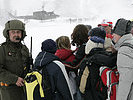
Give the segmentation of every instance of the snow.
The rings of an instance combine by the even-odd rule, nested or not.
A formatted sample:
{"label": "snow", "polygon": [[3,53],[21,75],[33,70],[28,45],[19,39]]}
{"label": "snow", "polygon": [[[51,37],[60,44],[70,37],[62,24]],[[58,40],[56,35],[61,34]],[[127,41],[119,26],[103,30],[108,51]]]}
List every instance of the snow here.
{"label": "snow", "polygon": [[27,37],[25,38],[25,42],[28,47],[30,48],[30,38],[32,35],[33,51],[32,49],[33,53],[33,58],[35,58],[35,57],[41,49],[41,43],[46,39],[51,39],[56,40],[59,36],[63,35],[68,36],[70,37],[71,33],[72,33],[73,29],[75,26],[75,24],[65,23],[48,22],[44,23],[46,22],[41,23],[37,21],[34,21],[27,23],[26,26]]}

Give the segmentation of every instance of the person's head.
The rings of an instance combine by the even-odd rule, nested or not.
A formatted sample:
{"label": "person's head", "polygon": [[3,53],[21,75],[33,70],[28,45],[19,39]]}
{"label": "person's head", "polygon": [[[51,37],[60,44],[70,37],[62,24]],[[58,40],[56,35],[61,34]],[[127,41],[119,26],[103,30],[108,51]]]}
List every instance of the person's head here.
{"label": "person's head", "polygon": [[44,51],[51,53],[53,53],[53,55],[56,51],[57,50],[56,43],[54,40],[50,39],[47,39],[42,42],[41,50]]}
{"label": "person's head", "polygon": [[26,35],[25,26],[25,25],[22,21],[18,20],[12,20],[8,21],[5,25],[5,29],[3,30],[3,34],[6,39],[11,41],[14,42],[19,42],[24,39]]}
{"label": "person's head", "polygon": [[98,26],[102,26],[105,30],[107,34],[111,34],[111,30],[113,26],[113,22],[107,19],[103,19],[103,20],[100,25],[99,23]]}
{"label": "person's head", "polygon": [[96,43],[100,43],[104,44],[105,39],[106,35],[106,34],[105,30],[99,27],[97,27],[92,29],[91,29],[90,33],[89,31],[90,40]]}
{"label": "person's head", "polygon": [[82,44],[87,42],[88,40],[88,30],[86,26],[82,24],[77,25],[74,29],[72,35],[71,33],[72,45],[75,45],[76,43],[76,46],[82,45]]}
{"label": "person's head", "polygon": [[71,49],[71,47],[70,40],[68,36],[60,36],[60,37],[56,39],[57,49]]}
{"label": "person's head", "polygon": [[116,43],[117,43],[119,39],[123,36],[131,33],[131,21],[130,20],[126,20],[126,19],[121,18],[119,19],[118,19],[114,27],[113,32],[113,42]]}

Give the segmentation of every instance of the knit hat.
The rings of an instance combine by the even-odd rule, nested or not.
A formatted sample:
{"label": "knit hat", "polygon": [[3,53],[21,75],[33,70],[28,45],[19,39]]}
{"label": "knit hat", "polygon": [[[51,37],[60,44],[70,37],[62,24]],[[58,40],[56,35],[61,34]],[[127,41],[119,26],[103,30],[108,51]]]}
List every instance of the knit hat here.
{"label": "knit hat", "polygon": [[126,19],[121,18],[119,19],[118,19],[114,27],[113,32],[113,33],[117,34],[121,36],[128,34],[131,32],[131,21],[130,20],[126,20]]}
{"label": "knit hat", "polygon": [[89,34],[91,37],[95,36],[99,37],[103,39],[105,39],[106,35],[106,33],[104,29],[99,27],[98,27],[91,29],[91,31],[89,33]]}
{"label": "knit hat", "polygon": [[90,38],[93,42],[100,43],[104,43],[105,37],[106,37],[106,33],[104,29],[99,27],[95,27],[97,28],[93,28],[89,33],[89,37],[90,36],[92,37]]}
{"label": "knit hat", "polygon": [[57,49],[56,44],[56,42],[55,41],[51,39],[48,39],[44,41],[43,40],[41,50],[44,51],[51,53],[55,53]]}

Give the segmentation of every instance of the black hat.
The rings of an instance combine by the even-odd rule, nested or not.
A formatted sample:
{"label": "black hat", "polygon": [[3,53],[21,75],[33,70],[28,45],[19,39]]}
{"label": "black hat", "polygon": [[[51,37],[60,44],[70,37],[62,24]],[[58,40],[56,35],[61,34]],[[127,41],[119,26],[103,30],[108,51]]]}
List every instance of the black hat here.
{"label": "black hat", "polygon": [[113,32],[113,33],[117,34],[121,36],[128,34],[131,32],[131,21],[130,20],[126,20],[126,19],[121,18],[119,19],[118,19],[114,27]]}
{"label": "black hat", "polygon": [[55,41],[51,39],[48,39],[44,41],[43,40],[41,50],[44,51],[51,53],[55,53],[57,49],[56,44],[56,42]]}
{"label": "black hat", "polygon": [[89,32],[89,36],[93,37],[94,36],[104,39],[105,39],[106,35],[106,33],[104,29],[99,27],[98,27],[91,29],[91,31]]}

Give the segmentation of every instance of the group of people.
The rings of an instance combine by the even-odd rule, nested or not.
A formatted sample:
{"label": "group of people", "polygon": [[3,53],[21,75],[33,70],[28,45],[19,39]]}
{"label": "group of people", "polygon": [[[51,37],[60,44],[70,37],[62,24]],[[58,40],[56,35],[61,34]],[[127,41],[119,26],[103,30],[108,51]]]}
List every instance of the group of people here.
{"label": "group of people", "polygon": [[[71,35],[71,43],[68,36],[61,36],[54,41],[53,39],[47,39],[42,42],[41,48],[41,52],[37,56],[33,65],[34,69],[40,66],[45,66],[47,70],[53,94],[51,96],[53,100],[99,100],[89,96],[90,92],[88,87],[84,87],[79,80],[77,82],[77,77],[79,77],[79,73],[81,72],[82,66],[85,59],[90,57],[92,54],[96,54],[94,48],[100,48],[96,50],[104,50],[112,54],[116,53],[115,57],[118,59],[113,60],[114,64],[112,66],[116,65],[119,73],[119,80],[118,87],[116,90],[116,96],[115,100],[133,100],[133,78],[132,80],[133,72],[133,47],[132,49],[133,41],[133,34],[132,21],[128,20],[122,18],[118,19],[114,27],[112,22],[105,20],[96,27],[92,29],[91,25],[78,24],[74,29]],[[23,89],[24,83],[24,78],[28,72],[30,65],[29,51],[25,44],[20,43],[25,40],[24,39],[26,35],[25,24],[19,20],[10,20],[5,24],[5,28],[3,31],[3,35],[6,39],[6,41],[0,45],[0,100],[25,100],[25,93]],[[88,84],[88,76],[92,74],[91,69],[87,72],[87,76],[81,77],[84,80],[81,82]],[[71,45],[76,46],[76,50],[71,50]],[[82,99],[76,99],[79,98],[78,92]],[[99,68],[93,68],[96,69],[99,73]],[[109,100],[109,98],[105,98],[107,99]]]}

